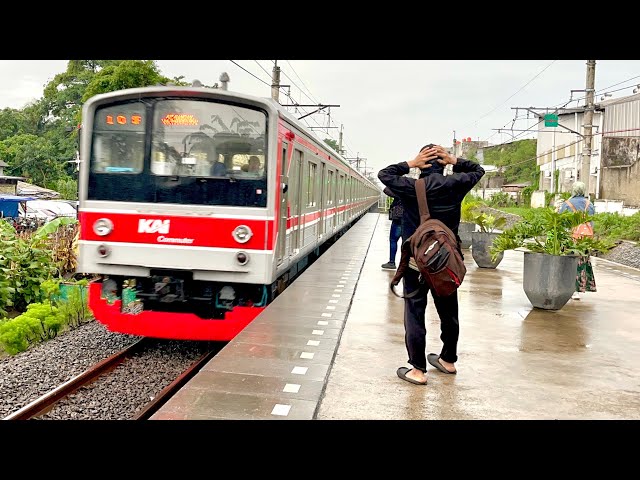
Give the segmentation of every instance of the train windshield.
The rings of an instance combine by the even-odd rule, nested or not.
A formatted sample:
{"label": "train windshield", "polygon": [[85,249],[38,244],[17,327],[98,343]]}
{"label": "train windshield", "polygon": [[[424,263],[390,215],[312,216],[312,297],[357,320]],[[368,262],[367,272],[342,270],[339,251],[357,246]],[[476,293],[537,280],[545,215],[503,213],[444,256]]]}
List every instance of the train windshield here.
{"label": "train windshield", "polygon": [[267,197],[267,166],[266,150],[267,114],[262,110],[219,101],[169,98],[150,98],[100,107],[96,111],[91,145],[88,199],[135,202],[266,207]]}

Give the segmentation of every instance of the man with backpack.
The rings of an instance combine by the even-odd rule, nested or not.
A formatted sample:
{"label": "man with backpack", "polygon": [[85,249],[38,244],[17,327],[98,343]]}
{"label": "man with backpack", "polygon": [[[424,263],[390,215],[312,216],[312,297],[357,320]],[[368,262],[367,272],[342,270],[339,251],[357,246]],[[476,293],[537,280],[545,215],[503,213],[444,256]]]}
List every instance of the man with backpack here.
{"label": "man with backpack", "polygon": [[[414,159],[390,165],[379,171],[378,178],[394,195],[400,198],[404,205],[402,242],[407,241],[416,230],[420,223],[420,215],[415,185],[417,181],[426,181],[426,198],[430,217],[439,220],[454,233],[458,243],[458,252],[462,255],[458,233],[461,203],[466,194],[476,185],[485,172],[481,166],[474,162],[454,156],[441,146],[430,144],[423,147]],[[443,296],[432,295],[441,323],[441,338],[443,345],[440,355],[431,353],[426,357],[426,337],[425,314],[427,303],[428,284],[422,282],[419,272],[408,267],[403,278],[405,303],[404,312],[405,342],[408,354],[408,362],[413,368],[401,367],[396,371],[399,377],[411,383],[422,385],[427,385],[427,361],[441,372],[448,374],[456,374],[457,348],[459,333],[457,289],[449,295]],[[419,180],[406,176],[412,168],[419,168],[421,172]],[[445,175],[445,168],[451,164],[454,172],[450,175]]]}
{"label": "man with backpack", "polygon": [[396,196],[386,187],[383,192],[393,200],[389,208],[389,218],[391,222],[389,238],[390,246],[390,261],[382,265],[382,269],[391,270],[395,270],[396,266],[395,259],[397,254],[398,242],[401,238],[402,234],[402,228],[403,206],[400,198]]}

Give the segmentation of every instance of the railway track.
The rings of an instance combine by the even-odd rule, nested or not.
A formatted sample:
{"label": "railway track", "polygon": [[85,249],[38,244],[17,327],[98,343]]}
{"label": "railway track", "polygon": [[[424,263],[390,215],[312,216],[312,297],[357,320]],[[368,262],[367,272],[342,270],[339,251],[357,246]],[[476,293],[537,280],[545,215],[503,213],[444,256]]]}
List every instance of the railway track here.
{"label": "railway track", "polygon": [[[51,411],[55,406],[75,393],[83,387],[86,387],[104,377],[131,358],[145,350],[151,340],[146,338],[142,339],[111,356],[101,361],[77,376],[64,383],[4,418],[4,420],[26,420],[39,418]],[[140,411],[132,418],[135,420],[145,420],[149,418],[174,394],[201,369],[204,364],[214,356],[220,350],[215,348],[209,350],[201,356],[168,385],[164,388]]]}

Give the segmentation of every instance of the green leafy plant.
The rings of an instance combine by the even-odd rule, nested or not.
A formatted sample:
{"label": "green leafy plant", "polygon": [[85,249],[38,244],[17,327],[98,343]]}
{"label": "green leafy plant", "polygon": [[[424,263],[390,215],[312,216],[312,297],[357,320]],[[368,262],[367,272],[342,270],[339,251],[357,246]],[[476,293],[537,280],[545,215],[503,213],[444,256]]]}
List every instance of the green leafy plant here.
{"label": "green leafy plant", "polygon": [[6,352],[12,355],[28,349],[30,345],[49,339],[54,338],[64,326],[65,320],[57,307],[53,306],[49,301],[45,303],[33,303],[28,306],[26,311],[20,315],[12,319],[4,320],[0,325],[0,344]]}
{"label": "green leafy plant", "polygon": [[572,229],[580,224],[590,220],[588,214],[580,211],[559,213],[550,208],[545,208],[527,218],[501,233],[494,240],[490,253],[494,259],[502,252],[518,248],[525,248],[530,251],[555,255],[576,255],[587,256],[597,251],[605,252],[611,249],[615,243],[602,239],[597,236],[584,238],[577,240],[572,237]]}
{"label": "green leafy plant", "polygon": [[472,221],[480,227],[480,231],[486,233],[492,233],[496,230],[501,229],[506,225],[506,218],[502,216],[498,217],[490,214],[484,213],[480,213],[472,216]]}
{"label": "green leafy plant", "polygon": [[467,194],[463,199],[461,203],[461,221],[474,223],[474,212],[479,206],[483,204],[481,200],[469,194]]}
{"label": "green leafy plant", "polygon": [[[0,253],[0,313],[7,314],[7,307],[11,307],[22,313],[31,302],[40,302],[43,298],[42,283],[56,274],[60,276],[74,266],[75,256],[73,249],[76,232],[77,219],[60,217],[44,225],[33,233],[25,232],[18,233],[12,225],[4,221],[0,221],[0,241],[3,247]],[[62,236],[67,239],[61,242],[57,242],[57,236]],[[55,245],[60,245],[56,250]]]}

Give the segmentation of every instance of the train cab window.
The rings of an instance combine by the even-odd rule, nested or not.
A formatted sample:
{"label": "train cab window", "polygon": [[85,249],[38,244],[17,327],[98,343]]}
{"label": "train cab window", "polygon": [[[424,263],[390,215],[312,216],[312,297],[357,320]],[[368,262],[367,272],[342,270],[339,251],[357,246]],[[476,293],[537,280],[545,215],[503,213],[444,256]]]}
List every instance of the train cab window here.
{"label": "train cab window", "polygon": [[145,108],[142,103],[136,102],[127,104],[104,107],[97,110],[94,120],[93,147],[91,151],[91,172],[96,173],[119,174],[138,174],[143,171],[144,163],[145,117]]}

